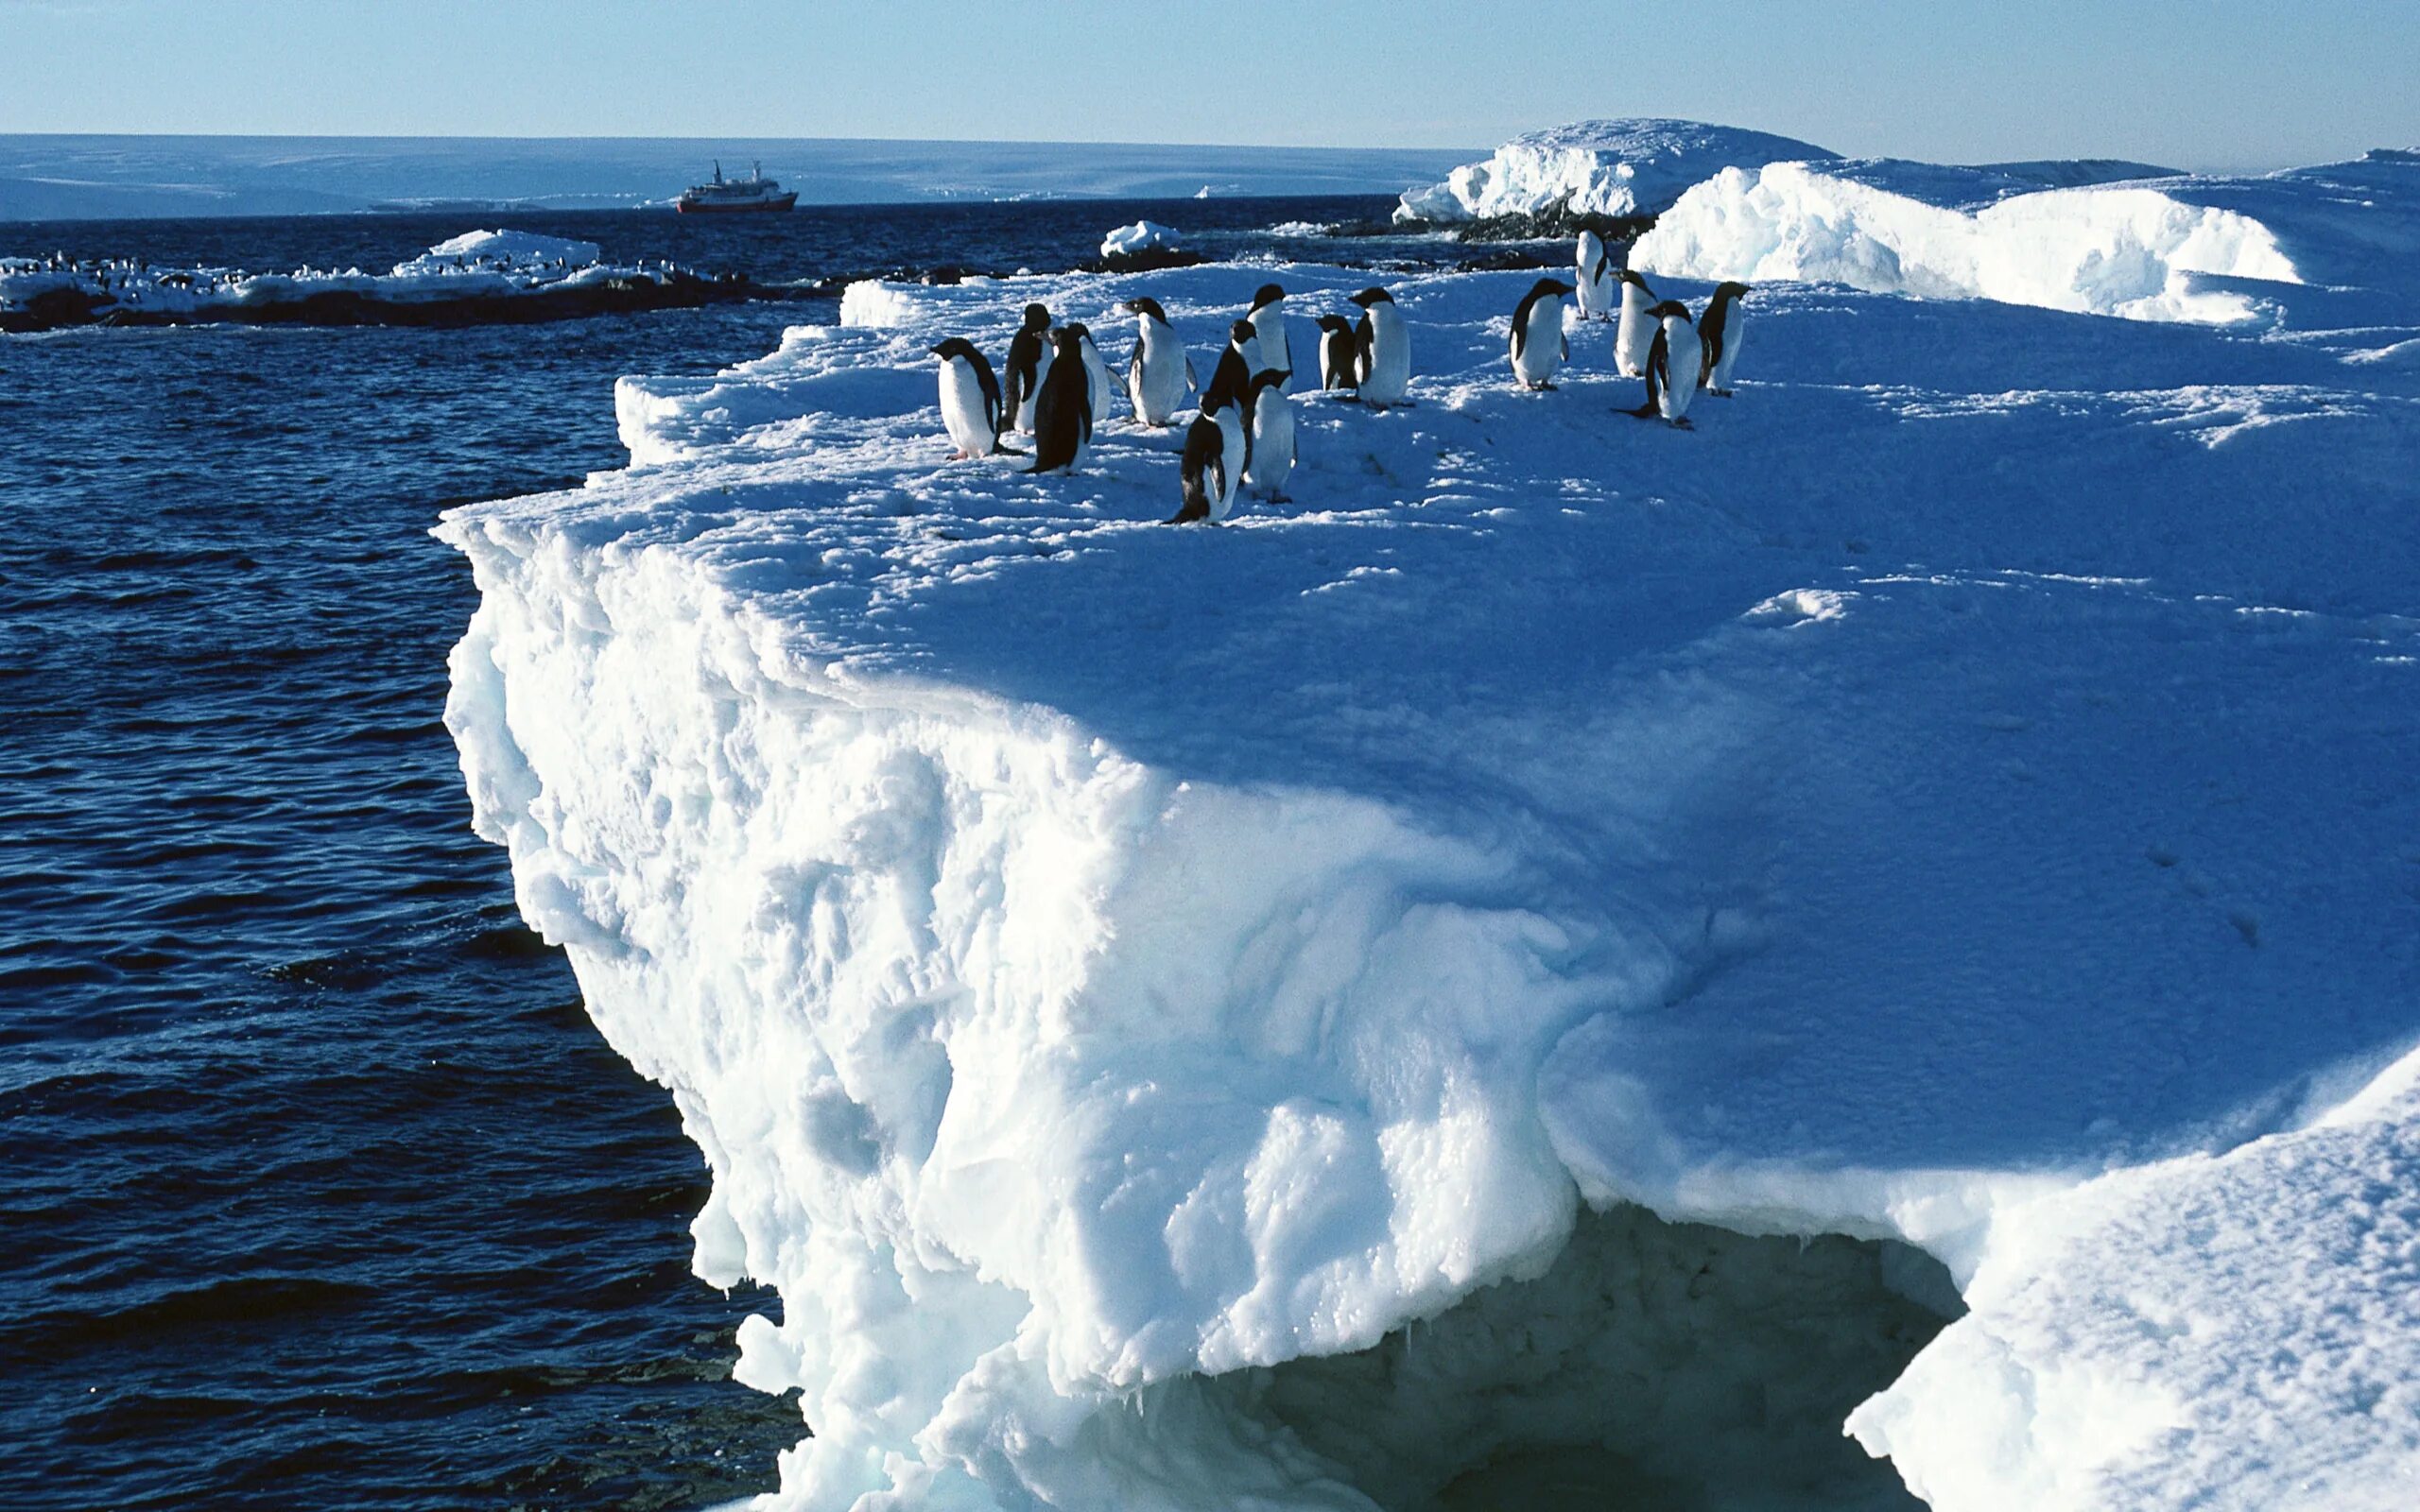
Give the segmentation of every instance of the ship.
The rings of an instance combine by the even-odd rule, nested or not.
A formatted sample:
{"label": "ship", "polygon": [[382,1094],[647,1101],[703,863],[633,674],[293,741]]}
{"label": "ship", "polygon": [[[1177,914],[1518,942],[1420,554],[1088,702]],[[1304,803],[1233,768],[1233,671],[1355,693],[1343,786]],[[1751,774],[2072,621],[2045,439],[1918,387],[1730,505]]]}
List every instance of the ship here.
{"label": "ship", "polygon": [[784,191],[776,180],[765,179],[758,163],[747,179],[725,180],[717,160],[711,182],[691,186],[680,196],[675,205],[680,213],[717,213],[792,210],[798,198],[795,190]]}

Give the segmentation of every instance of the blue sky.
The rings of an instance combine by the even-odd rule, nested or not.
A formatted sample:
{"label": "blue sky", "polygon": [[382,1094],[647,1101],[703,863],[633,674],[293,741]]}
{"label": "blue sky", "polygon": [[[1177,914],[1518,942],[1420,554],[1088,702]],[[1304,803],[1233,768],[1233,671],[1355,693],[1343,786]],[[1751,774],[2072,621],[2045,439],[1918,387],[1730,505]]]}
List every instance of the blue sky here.
{"label": "blue sky", "polygon": [[1521,130],[1593,114],[1674,114],[1782,131],[1841,151],[1962,160],[2118,155],[2195,167],[2268,167],[2420,142],[2420,5],[2411,0],[2046,0],[2009,6],[1875,0],[1724,0],[1490,6],[1200,0],[1193,4],[794,3],[756,0],[0,0],[0,131],[536,135],[841,136],[1483,146]]}

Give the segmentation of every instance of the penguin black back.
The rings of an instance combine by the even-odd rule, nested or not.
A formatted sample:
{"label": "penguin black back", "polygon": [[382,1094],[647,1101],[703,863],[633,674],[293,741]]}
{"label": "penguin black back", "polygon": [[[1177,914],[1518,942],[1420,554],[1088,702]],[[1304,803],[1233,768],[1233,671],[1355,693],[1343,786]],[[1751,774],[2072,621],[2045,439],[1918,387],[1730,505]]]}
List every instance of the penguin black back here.
{"label": "penguin black back", "polygon": [[1213,495],[1227,493],[1225,475],[1231,460],[1224,456],[1224,438],[1219,424],[1212,419],[1206,404],[1203,411],[1196,415],[1187,431],[1181,467],[1182,504],[1179,511],[1167,522],[1172,524],[1205,522],[1211,518]]}
{"label": "penguin black back", "polygon": [[1033,394],[1039,381],[1044,344],[1050,323],[1049,313],[1045,305],[1035,301],[1025,308],[1023,326],[1011,341],[1005,365],[1009,389],[1012,397],[1010,407],[1012,412],[1025,397]]}
{"label": "penguin black back", "polygon": [[994,450],[999,451],[998,438],[1005,425],[1001,387],[992,366],[980,351],[963,337],[950,337],[931,348],[932,354],[944,360],[959,359],[966,361],[974,372],[984,400],[986,419],[993,431]]}
{"label": "penguin black back", "polygon": [[1719,284],[1697,327],[1704,349],[1704,359],[1701,373],[1701,387],[1711,382],[1724,351],[1732,309],[1735,303],[1750,291],[1747,284],[1734,281]]}
{"label": "penguin black back", "polygon": [[1215,410],[1221,403],[1232,403],[1241,407],[1247,404],[1252,392],[1252,367],[1240,349],[1246,344],[1256,340],[1258,332],[1249,320],[1236,320],[1231,327],[1231,341],[1219,359],[1209,387],[1202,395],[1203,410]]}
{"label": "penguin black back", "polygon": [[1357,384],[1357,371],[1355,361],[1358,341],[1354,326],[1340,315],[1322,315],[1315,322],[1322,333],[1321,351],[1322,361],[1322,386],[1327,389],[1351,389]]}
{"label": "penguin black back", "polygon": [[1063,328],[1054,335],[1056,356],[1038,394],[1035,415],[1035,464],[1028,471],[1036,473],[1063,469],[1072,471],[1091,439],[1093,421],[1089,374],[1080,355],[1081,332],[1077,328]]}
{"label": "penguin black back", "polygon": [[1512,317],[1511,335],[1512,351],[1516,359],[1526,352],[1527,329],[1531,311],[1540,299],[1567,297],[1575,292],[1574,286],[1553,279],[1540,279],[1522,298]]}

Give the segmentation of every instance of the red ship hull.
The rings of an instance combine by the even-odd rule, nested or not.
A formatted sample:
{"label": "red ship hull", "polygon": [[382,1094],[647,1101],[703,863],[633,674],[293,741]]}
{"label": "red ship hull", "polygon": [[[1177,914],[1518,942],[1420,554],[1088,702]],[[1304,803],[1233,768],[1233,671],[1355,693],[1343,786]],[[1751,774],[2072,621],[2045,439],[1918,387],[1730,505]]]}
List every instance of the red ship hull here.
{"label": "red ship hull", "polygon": [[676,207],[680,214],[735,214],[788,211],[794,207],[798,194],[793,191],[763,198],[740,202],[719,203],[681,199]]}

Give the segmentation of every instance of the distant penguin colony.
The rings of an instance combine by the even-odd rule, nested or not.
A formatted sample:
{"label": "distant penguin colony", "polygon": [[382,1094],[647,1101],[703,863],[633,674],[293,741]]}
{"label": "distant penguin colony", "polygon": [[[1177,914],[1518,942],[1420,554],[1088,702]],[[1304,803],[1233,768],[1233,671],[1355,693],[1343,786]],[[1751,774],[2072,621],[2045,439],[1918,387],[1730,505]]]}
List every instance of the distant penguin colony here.
{"label": "distant penguin colony", "polygon": [[[1159,301],[1138,295],[1116,306],[1136,320],[1123,384],[1137,425],[1161,429],[1175,423],[1190,394],[1200,396],[1185,432],[1179,472],[1182,505],[1169,524],[1224,522],[1246,492],[1283,505],[1298,461],[1292,364],[1282,285],[1259,287],[1243,317],[1232,319],[1207,385],[1201,384],[1184,345]],[[1696,321],[1679,301],[1660,300],[1637,272],[1618,267],[1599,235],[1583,231],[1577,241],[1573,280],[1539,277],[1513,309],[1505,336],[1513,380],[1528,392],[1551,392],[1571,355],[1565,301],[1577,299],[1581,319],[1614,323],[1611,346],[1615,371],[1646,384],[1645,402],[1623,412],[1688,431],[1691,403],[1700,391],[1731,398],[1748,284],[1723,282]],[[1054,325],[1047,306],[1029,302],[1007,350],[1003,381],[971,341],[955,336],[927,349],[939,362],[939,400],[953,460],[1027,454],[1004,444],[1008,431],[1022,428],[1035,437],[1029,473],[1073,472],[1081,468],[1098,428],[1110,422],[1113,387],[1109,368],[1087,324]],[[1378,409],[1409,402],[1411,364],[1409,329],[1389,290],[1374,285],[1349,296],[1359,319],[1331,311],[1316,314],[1319,391]]]}

